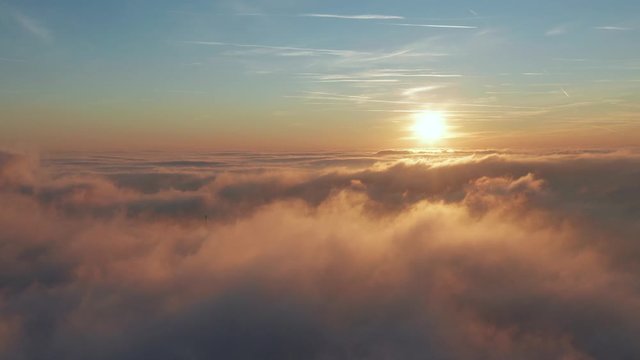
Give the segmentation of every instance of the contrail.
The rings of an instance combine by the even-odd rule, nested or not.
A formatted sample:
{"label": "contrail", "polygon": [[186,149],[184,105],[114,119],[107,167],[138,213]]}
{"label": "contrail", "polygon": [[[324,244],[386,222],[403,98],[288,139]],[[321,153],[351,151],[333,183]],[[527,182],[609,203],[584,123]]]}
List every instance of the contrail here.
{"label": "contrail", "polygon": [[422,24],[400,23],[393,23],[389,25],[393,25],[396,26],[417,27],[438,28],[462,29],[476,29],[479,27],[474,26],[460,25],[438,24]]}

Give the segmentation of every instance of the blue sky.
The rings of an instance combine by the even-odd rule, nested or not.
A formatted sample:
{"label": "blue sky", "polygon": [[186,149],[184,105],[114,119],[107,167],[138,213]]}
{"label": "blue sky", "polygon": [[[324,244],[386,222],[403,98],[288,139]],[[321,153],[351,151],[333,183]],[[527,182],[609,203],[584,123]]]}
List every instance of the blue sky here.
{"label": "blue sky", "polygon": [[454,142],[474,144],[479,140],[512,136],[581,133],[587,142],[597,132],[609,132],[609,137],[637,131],[637,96],[640,85],[640,4],[636,1],[549,1],[527,2],[505,1],[369,1],[227,1],[0,1],[0,100],[7,126],[3,140],[52,144],[51,128],[60,143],[82,134],[108,144],[108,137],[130,132],[141,135],[153,129],[148,137],[189,139],[190,135],[232,138],[227,145],[235,147],[264,140],[264,145],[286,141],[305,143],[320,132],[328,141],[315,143],[315,147],[340,146],[348,139],[363,146],[410,146],[405,133],[408,114],[429,109],[448,111]]}

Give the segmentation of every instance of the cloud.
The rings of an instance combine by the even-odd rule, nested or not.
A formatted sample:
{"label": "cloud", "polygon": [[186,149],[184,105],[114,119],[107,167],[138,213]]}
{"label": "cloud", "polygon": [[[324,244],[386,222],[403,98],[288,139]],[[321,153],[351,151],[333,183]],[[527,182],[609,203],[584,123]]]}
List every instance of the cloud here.
{"label": "cloud", "polygon": [[414,87],[404,90],[402,94],[405,96],[412,97],[418,94],[424,93],[427,92],[431,92],[442,88],[446,86],[443,85],[429,85],[431,86],[426,86]]}
{"label": "cloud", "polygon": [[455,29],[476,29],[479,27],[473,26],[464,25],[442,24],[423,24],[403,23],[393,23],[388,25],[392,25],[394,26],[417,27],[436,28]]}
{"label": "cloud", "polygon": [[560,358],[577,359],[637,358],[640,348],[633,339],[640,330],[638,218],[640,214],[640,154],[632,151],[567,151],[518,153],[487,151],[259,154],[245,153],[73,155],[38,158],[35,154],[0,151],[0,322],[0,356],[4,359],[120,359],[287,358],[520,359]]}
{"label": "cloud", "polygon": [[371,14],[353,15],[349,15],[327,14],[317,14],[311,13],[309,14],[301,14],[298,16],[305,17],[330,18],[342,19],[365,20],[376,20],[401,19],[405,18],[401,16],[387,15]]}
{"label": "cloud", "polygon": [[594,28],[598,30],[613,31],[626,31],[633,30],[633,29],[628,27],[612,26],[599,26]]}
{"label": "cloud", "polygon": [[0,57],[0,61],[6,62],[17,63],[23,63],[27,62],[26,60],[17,58],[14,58]]}
{"label": "cloud", "polygon": [[22,28],[24,30],[42,41],[46,43],[50,43],[54,40],[51,30],[46,27],[40,22],[34,19],[19,12],[13,12],[13,17]]}
{"label": "cloud", "polygon": [[552,28],[548,30],[545,34],[547,36],[557,36],[566,34],[568,31],[568,26],[566,25],[559,25],[557,26]]}
{"label": "cloud", "polygon": [[367,55],[369,53],[349,50],[326,49],[320,48],[291,47],[289,46],[274,46],[250,44],[241,44],[205,41],[182,41],[182,43],[189,44],[201,45],[224,46],[259,49],[279,52],[281,54],[291,56],[292,53],[299,55],[301,54],[308,55],[327,55],[348,57],[358,55]]}

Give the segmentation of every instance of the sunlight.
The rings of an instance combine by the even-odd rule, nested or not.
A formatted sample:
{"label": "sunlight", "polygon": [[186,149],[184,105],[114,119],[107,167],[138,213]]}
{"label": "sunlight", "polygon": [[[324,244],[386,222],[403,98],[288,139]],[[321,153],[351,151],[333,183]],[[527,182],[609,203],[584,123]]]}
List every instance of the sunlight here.
{"label": "sunlight", "polygon": [[424,111],[415,114],[414,117],[415,121],[412,130],[416,138],[424,142],[433,142],[441,139],[445,137],[447,132],[446,117],[443,112],[433,111]]}

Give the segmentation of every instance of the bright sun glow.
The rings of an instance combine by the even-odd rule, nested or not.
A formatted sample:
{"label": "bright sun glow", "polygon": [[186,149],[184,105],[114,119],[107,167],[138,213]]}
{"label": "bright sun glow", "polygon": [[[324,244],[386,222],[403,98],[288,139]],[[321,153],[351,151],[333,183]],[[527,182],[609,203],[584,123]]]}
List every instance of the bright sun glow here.
{"label": "bright sun glow", "polygon": [[431,142],[442,139],[447,134],[445,113],[434,111],[425,111],[414,114],[415,122],[412,128],[415,137],[425,142]]}

